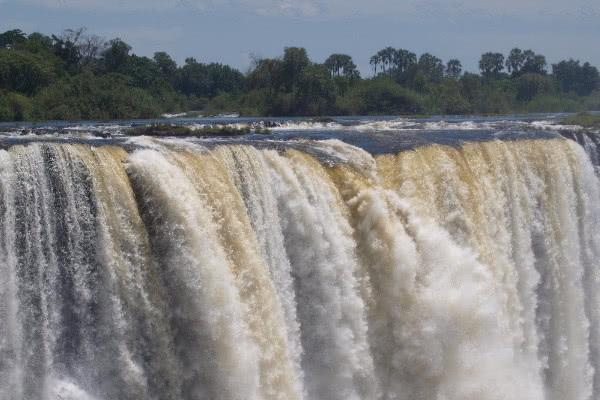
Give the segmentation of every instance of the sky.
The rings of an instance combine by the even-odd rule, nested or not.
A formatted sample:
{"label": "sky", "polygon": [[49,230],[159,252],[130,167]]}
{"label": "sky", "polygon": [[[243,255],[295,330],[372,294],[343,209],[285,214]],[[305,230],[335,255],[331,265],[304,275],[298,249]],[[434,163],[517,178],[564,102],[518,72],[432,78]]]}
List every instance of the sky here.
{"label": "sky", "polygon": [[323,62],[331,53],[345,53],[352,56],[364,75],[370,75],[369,58],[380,49],[389,46],[408,49],[418,54],[428,52],[444,59],[459,58],[467,71],[476,71],[480,54],[489,51],[507,52],[514,47],[533,50],[546,56],[550,64],[563,59],[574,58],[600,66],[600,0],[277,0],[0,0],[0,31],[18,28],[26,32],[58,33],[65,29],[84,27],[90,32],[108,38],[119,37],[131,45],[135,54],[150,56],[156,51],[167,51],[180,64],[188,57],[195,57],[198,61],[226,63],[244,71],[250,68],[252,57],[277,57],[286,46],[304,46],[314,61]]}

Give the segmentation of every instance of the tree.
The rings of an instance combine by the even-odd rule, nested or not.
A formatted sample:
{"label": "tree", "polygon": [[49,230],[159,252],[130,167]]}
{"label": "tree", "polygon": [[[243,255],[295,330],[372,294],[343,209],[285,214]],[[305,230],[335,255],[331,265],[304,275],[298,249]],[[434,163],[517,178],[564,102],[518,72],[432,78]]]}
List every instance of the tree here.
{"label": "tree", "polygon": [[282,78],[283,74],[283,61],[276,59],[259,59],[254,62],[255,66],[248,76],[248,86],[252,89],[266,89],[271,93],[279,89],[283,84]]}
{"label": "tree", "polygon": [[377,73],[377,66],[381,65],[382,72],[385,74],[387,71],[391,75],[391,70],[396,58],[396,50],[389,46],[379,51],[373,56],[372,56],[370,61],[373,66],[374,64],[375,76]]}
{"label": "tree", "polygon": [[370,64],[373,68],[374,70],[374,75],[377,75],[377,69],[379,65],[381,62],[381,58],[379,54],[375,54],[377,55],[373,55],[370,59]]}
{"label": "tree", "polygon": [[175,61],[165,52],[155,52],[153,57],[154,61],[157,65],[161,72],[164,77],[170,80],[174,77],[177,70],[177,65]]}
{"label": "tree", "polygon": [[459,78],[462,72],[462,66],[461,62],[457,59],[452,59],[447,62],[446,67],[446,76],[450,78],[455,80]]}
{"label": "tree", "polygon": [[588,95],[596,89],[600,87],[600,76],[597,68],[587,62],[581,65],[579,60],[568,59],[568,61],[564,60],[552,66],[552,73],[558,83],[561,90],[565,92],[574,92],[580,95]]}
{"label": "tree", "polygon": [[127,77],[121,74],[111,73],[97,76],[89,71],[83,71],[82,73],[64,78],[43,89],[34,99],[34,117],[41,119],[112,119],[135,118],[149,118],[156,117],[161,111],[160,106],[157,102],[146,90],[129,86]]}
{"label": "tree", "polygon": [[344,76],[349,78],[355,76],[357,72],[357,68],[352,59],[349,55],[341,54],[333,54],[328,57],[324,64],[330,72],[331,76],[334,77]]}
{"label": "tree", "polygon": [[311,64],[306,51],[304,48],[294,47],[287,47],[284,49],[283,64],[282,63],[283,71],[283,81],[288,91],[293,91],[296,87],[302,73],[304,69]]}
{"label": "tree", "polygon": [[522,50],[518,48],[513,48],[510,52],[506,60],[506,67],[509,73],[510,73],[514,76],[518,76],[525,61],[525,56]]}
{"label": "tree", "polygon": [[445,114],[464,114],[470,112],[470,104],[463,96],[460,90],[460,85],[457,80],[447,79],[440,83],[442,84],[436,86],[434,90],[433,102],[437,112]]}
{"label": "tree", "polygon": [[335,89],[327,66],[314,64],[305,67],[298,83],[298,87],[295,99],[295,110],[294,114],[309,115],[321,115],[326,114],[332,109],[335,102]]}
{"label": "tree", "polygon": [[119,69],[122,73],[132,78],[131,79],[130,83],[134,86],[147,89],[155,89],[160,86],[163,80],[164,79],[158,66],[154,61],[146,57],[140,57],[132,54],[127,60],[126,65]]}
{"label": "tree", "polygon": [[185,63],[181,68],[178,74],[176,88],[187,95],[205,96],[208,97],[210,90],[210,84],[208,74],[204,65],[200,63],[193,57],[190,57],[185,59]]}
{"label": "tree", "polygon": [[28,35],[27,41],[18,46],[27,51],[32,53],[49,55],[53,53],[53,45],[52,38],[40,33],[35,32]]}
{"label": "tree", "polygon": [[26,42],[26,35],[19,29],[15,29],[6,31],[0,35],[0,48],[12,48],[19,44]]}
{"label": "tree", "polygon": [[240,91],[245,87],[245,78],[241,72],[229,66],[218,63],[210,63],[205,66],[210,85],[208,95],[211,97],[215,96],[222,92],[231,93],[235,94]]}
{"label": "tree", "polygon": [[481,56],[479,63],[479,67],[483,76],[487,79],[497,79],[500,75],[504,68],[504,58],[503,54],[499,53],[487,52]]}
{"label": "tree", "polygon": [[228,66],[216,63],[206,64],[200,63],[194,58],[187,58],[184,65],[178,72],[175,87],[188,96],[193,95],[203,97],[214,97],[221,92],[236,92],[242,89],[244,82],[244,77],[240,72]]}
{"label": "tree", "polygon": [[127,43],[118,38],[109,41],[108,46],[102,53],[102,58],[105,70],[109,72],[117,72],[123,68],[124,68],[127,62],[131,48]]}
{"label": "tree", "polygon": [[433,82],[439,82],[442,80],[444,72],[444,67],[443,63],[441,59],[432,55],[428,53],[425,53],[420,56],[418,63],[418,67],[419,69],[427,79]]}
{"label": "tree", "polygon": [[418,94],[411,90],[404,88],[385,75],[376,78],[362,81],[347,93],[339,102],[342,113],[351,114],[394,114],[419,113],[423,111],[423,100]]}
{"label": "tree", "polygon": [[482,80],[480,76],[476,74],[465,72],[459,81],[460,85],[460,91],[463,97],[465,97],[470,103],[475,103],[481,95],[482,89]]}
{"label": "tree", "polygon": [[79,46],[79,41],[84,32],[85,28],[81,28],[77,29],[67,29],[59,36],[52,35],[53,47],[54,54],[58,57],[63,60],[66,70],[71,73],[76,73],[79,69],[80,62],[82,57]]}
{"label": "tree", "polygon": [[399,49],[394,52],[393,59],[393,63],[395,68],[397,72],[402,73],[406,72],[413,66],[417,63],[417,58],[416,54],[404,49]]}
{"label": "tree", "polygon": [[105,39],[99,36],[95,35],[84,35],[78,44],[79,51],[81,56],[81,63],[84,65],[88,65],[98,60],[101,55],[107,48],[107,43]]}
{"label": "tree", "polygon": [[516,79],[517,95],[517,99],[520,101],[529,101],[539,95],[551,93],[554,89],[554,83],[550,77],[535,73],[525,73]]}
{"label": "tree", "polygon": [[546,65],[547,65],[545,57],[543,55],[537,54],[531,50],[527,50],[522,53],[524,60],[521,68],[519,72],[522,74],[529,73],[542,74],[542,75],[546,74]]}
{"label": "tree", "polygon": [[381,58],[384,66],[387,67],[388,73],[391,74],[396,56],[396,50],[393,48],[388,46],[381,51]]}
{"label": "tree", "polygon": [[30,118],[31,107],[31,103],[30,99],[20,94],[8,92],[7,93],[0,90],[0,121],[24,121]]}
{"label": "tree", "polygon": [[597,89],[600,88],[600,75],[598,69],[590,64],[589,62],[585,62],[582,66],[579,81],[580,79],[580,86],[582,89],[580,92],[581,95],[585,95],[590,94]]}
{"label": "tree", "polygon": [[28,95],[32,95],[38,92],[42,88],[51,83],[55,78],[53,65],[48,63],[46,59],[39,55],[19,50],[9,49],[0,49],[0,88],[3,88]]}

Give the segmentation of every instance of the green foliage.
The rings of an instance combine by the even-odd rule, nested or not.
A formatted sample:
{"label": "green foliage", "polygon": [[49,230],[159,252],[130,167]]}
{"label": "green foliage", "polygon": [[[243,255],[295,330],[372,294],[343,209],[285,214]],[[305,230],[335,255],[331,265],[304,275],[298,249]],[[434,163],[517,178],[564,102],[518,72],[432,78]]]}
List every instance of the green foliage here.
{"label": "green foliage", "polygon": [[584,99],[584,108],[585,110],[594,111],[600,111],[600,90],[597,90]]}
{"label": "green foliage", "polygon": [[26,42],[26,34],[19,29],[13,29],[15,30],[10,30],[0,34],[0,48],[14,48]]}
{"label": "green foliage", "polygon": [[421,73],[425,76],[427,80],[433,82],[438,83],[442,80],[444,72],[444,66],[442,60],[428,53],[424,53],[424,54],[420,56],[418,63],[418,67]]}
{"label": "green foliage", "polygon": [[579,125],[588,128],[600,129],[600,115],[593,115],[586,112],[583,112],[567,118],[562,121],[565,124],[575,125]]}
{"label": "green foliage", "polygon": [[360,79],[360,74],[357,69],[357,68],[352,59],[349,55],[341,54],[333,54],[328,57],[324,64],[331,74],[331,76],[335,78],[340,77],[344,77],[350,79]]}
{"label": "green foliage", "polygon": [[518,48],[513,48],[510,52],[506,60],[505,64],[508,71],[510,73],[514,76],[518,76],[522,68],[525,61],[525,56],[522,50]]}
{"label": "green foliage", "polygon": [[119,68],[122,74],[130,77],[130,83],[134,86],[142,88],[155,88],[159,86],[164,82],[166,82],[158,65],[152,60],[146,57],[140,57],[133,55],[127,58],[125,63]]}
{"label": "green foliage", "polygon": [[192,95],[211,98],[222,92],[236,92],[242,90],[244,83],[244,76],[238,71],[228,66],[215,63],[207,64],[199,63],[193,58],[189,58],[185,60],[185,65],[178,71],[175,80],[175,88],[188,96]]}
{"label": "green foliage", "polygon": [[122,39],[117,38],[112,40],[108,43],[108,47],[102,54],[102,59],[104,68],[108,72],[119,72],[128,65],[129,53],[131,50],[131,46],[121,40]]}
{"label": "green foliage", "polygon": [[456,81],[452,79],[445,79],[440,85],[436,86],[431,97],[431,105],[429,108],[440,114],[465,114],[472,111],[472,107],[468,100],[461,94],[461,85]]}
{"label": "green foliage", "polygon": [[546,60],[544,56],[536,53],[531,50],[526,50],[524,51],[518,48],[513,48],[506,59],[505,65],[509,73],[511,73],[514,78],[523,74],[539,74],[543,75],[546,74]]}
{"label": "green foliage", "polygon": [[344,114],[392,114],[439,113],[445,114],[573,111],[600,109],[600,73],[592,65],[569,59],[553,65],[551,75],[546,71],[546,57],[531,50],[512,49],[506,57],[501,53],[489,52],[482,55],[479,65],[482,74],[464,73],[460,59],[451,59],[446,63],[430,53],[418,55],[409,50],[384,47],[369,59],[375,75],[363,80],[351,56],[335,52],[321,64],[311,61],[305,48],[288,46],[278,58],[256,59],[246,75],[227,65],[200,62],[190,56],[181,67],[166,52],[157,52],[150,58],[132,54],[131,46],[118,38],[108,41],[79,28],[65,30],[61,34],[49,36],[35,32],[28,35],[18,29],[0,33],[0,118],[4,120],[41,119],[104,119],[158,117],[162,113],[177,113],[194,110],[203,114],[235,113],[257,116],[300,116]]}
{"label": "green foliage", "polygon": [[26,41],[19,44],[17,48],[28,52],[42,55],[46,57],[55,57],[55,54],[53,54],[53,45],[52,38],[47,36],[40,33],[34,32],[28,36]]}
{"label": "green foliage", "polygon": [[555,91],[555,84],[553,79],[547,76],[535,73],[525,73],[516,79],[517,100],[525,102],[532,100],[534,97],[542,95],[548,95]]}
{"label": "green foliage", "polygon": [[43,87],[49,84],[55,77],[54,65],[50,63],[43,57],[39,55],[19,50],[11,49],[0,49],[0,88],[11,91],[19,92],[28,95],[33,95]]}
{"label": "green foliage", "polygon": [[465,73],[461,78],[459,82],[460,84],[460,90],[461,94],[465,99],[471,103],[473,103],[477,101],[479,97],[482,90],[482,80],[480,76],[475,74],[469,73]]}
{"label": "green foliage", "polygon": [[479,62],[479,66],[482,76],[487,79],[497,79],[500,75],[504,68],[504,55],[500,53],[489,52],[482,55]]}
{"label": "green foliage", "polygon": [[272,90],[268,88],[264,88],[262,89],[255,89],[241,95],[237,103],[237,109],[233,108],[222,111],[236,111],[245,116],[273,116],[273,110],[281,109],[277,106],[281,101],[280,96],[273,94]]}
{"label": "green foliage", "polygon": [[223,113],[236,112],[239,108],[239,98],[231,93],[221,93],[212,99],[208,104],[207,111],[206,109],[208,115],[215,115]]}
{"label": "green foliage", "polygon": [[282,82],[287,91],[294,91],[296,88],[304,70],[306,68],[311,64],[306,51],[304,48],[292,47],[285,48],[282,63]]}
{"label": "green foliage", "polygon": [[592,66],[587,62],[582,65],[577,61],[571,59],[567,61],[562,61],[553,65],[553,74],[557,81],[562,91],[567,92],[574,92],[580,95],[588,95],[598,88],[600,88],[600,75],[596,67]]}
{"label": "green foliage", "polygon": [[0,121],[22,121],[30,119],[31,113],[31,103],[30,99],[18,93],[4,92],[0,90]]}
{"label": "green foliage", "polygon": [[175,61],[165,52],[155,52],[153,58],[163,77],[171,82],[175,77],[177,70],[177,65]]}
{"label": "green foliage", "polygon": [[365,80],[348,92],[348,94],[338,99],[338,107],[341,113],[358,115],[363,114],[415,114],[424,112],[423,103],[423,99],[415,92],[402,87],[389,78],[384,77],[380,77],[369,80]]}
{"label": "green foliage", "polygon": [[328,70],[325,66],[313,64],[304,68],[299,78],[298,84],[298,88],[295,93],[295,107],[298,115],[321,115],[328,114],[333,108],[335,104],[335,87]]}
{"label": "green foliage", "polygon": [[248,74],[247,81],[247,85],[251,90],[260,89],[266,89],[270,91],[279,90],[284,82],[282,81],[283,75],[283,64],[281,60],[273,59],[262,59],[254,61],[255,65],[252,71]]}
{"label": "green foliage", "polygon": [[546,61],[545,56],[535,53],[531,50],[526,50],[522,53],[524,60],[519,72],[521,74],[546,74]]}
{"label": "green foliage", "polygon": [[75,76],[63,79],[42,90],[34,99],[34,117],[38,119],[63,120],[86,119],[113,119],[136,118],[148,118],[157,117],[162,111],[150,94],[145,90],[128,85],[128,77],[120,74],[109,74],[97,76],[87,71]]}
{"label": "green foliage", "polygon": [[76,42],[80,36],[77,34],[73,41],[68,37],[65,38],[52,35],[52,49],[55,55],[63,61],[65,70],[71,73],[75,73],[78,72],[82,56]]}
{"label": "green foliage", "polygon": [[540,95],[534,98],[530,101],[522,106],[523,110],[526,112],[574,112],[582,110],[584,108],[581,99],[571,97],[566,95],[554,94],[548,94],[544,95]]}
{"label": "green foliage", "polygon": [[461,76],[462,70],[462,63],[457,59],[452,59],[447,62],[446,66],[445,73],[447,77],[453,79],[457,79]]}

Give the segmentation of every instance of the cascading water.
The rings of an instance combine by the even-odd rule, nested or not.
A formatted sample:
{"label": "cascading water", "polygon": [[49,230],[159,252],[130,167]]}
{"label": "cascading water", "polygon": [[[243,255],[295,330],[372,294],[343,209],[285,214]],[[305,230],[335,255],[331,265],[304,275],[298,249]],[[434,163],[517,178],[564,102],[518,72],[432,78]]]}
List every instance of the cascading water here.
{"label": "cascading water", "polygon": [[0,150],[0,399],[56,400],[103,399],[267,399],[498,400],[584,400],[600,398],[600,293],[600,184],[588,155],[575,141],[556,139],[472,142],[453,146],[432,145],[374,157],[362,149],[337,141],[310,142],[280,151],[232,144],[208,148],[182,141],[148,141],[135,149],[81,144],[31,143]]}

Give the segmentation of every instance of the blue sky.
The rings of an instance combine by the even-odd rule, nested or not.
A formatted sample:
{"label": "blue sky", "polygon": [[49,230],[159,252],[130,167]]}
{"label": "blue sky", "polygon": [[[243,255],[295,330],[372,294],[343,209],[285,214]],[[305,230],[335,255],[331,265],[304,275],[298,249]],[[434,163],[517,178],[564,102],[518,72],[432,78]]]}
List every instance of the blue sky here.
{"label": "blue sky", "polygon": [[57,33],[66,28],[87,27],[89,31],[108,38],[119,37],[132,45],[136,54],[150,56],[156,51],[166,50],[180,63],[190,55],[203,62],[223,62],[244,70],[248,68],[252,55],[270,57],[279,55],[285,46],[305,46],[313,60],[322,61],[332,52],[343,52],[351,55],[364,74],[370,74],[368,58],[379,49],[388,46],[407,48],[417,53],[429,52],[445,59],[460,58],[467,70],[476,70],[479,54],[492,50],[506,53],[513,47],[530,48],[545,55],[550,63],[569,57],[591,62],[600,68],[600,0],[594,0],[412,0],[144,0],[0,0],[0,30],[19,28],[27,32]]}

